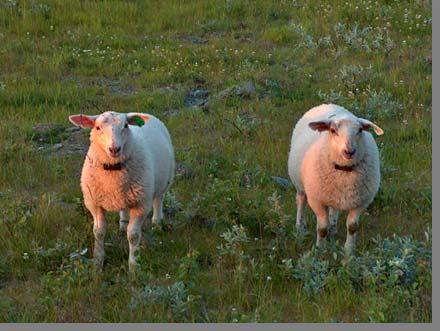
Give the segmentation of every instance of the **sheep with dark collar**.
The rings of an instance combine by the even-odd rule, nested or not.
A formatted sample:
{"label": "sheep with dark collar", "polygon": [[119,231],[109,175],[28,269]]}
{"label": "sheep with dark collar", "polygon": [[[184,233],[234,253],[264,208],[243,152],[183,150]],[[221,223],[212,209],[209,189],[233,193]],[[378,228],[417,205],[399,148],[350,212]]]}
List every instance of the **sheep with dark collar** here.
{"label": "sheep with dark collar", "polygon": [[68,118],[74,125],[84,128],[91,128],[90,139],[91,143],[83,167],[81,177],[81,187],[84,198],[84,203],[93,216],[94,222],[93,232],[95,237],[94,258],[97,266],[102,267],[104,260],[104,238],[106,230],[105,211],[120,211],[120,231],[126,231],[129,244],[129,270],[134,271],[136,267],[136,254],[140,246],[142,223],[149,212],[153,209],[153,222],[159,222],[163,217],[162,204],[164,195],[171,185],[174,177],[175,165],[174,154],[171,140],[168,130],[162,122],[152,115],[140,113],[131,113],[125,114],[113,112],[106,112],[100,115],[93,116],[81,115],[73,115]]}
{"label": "sheep with dark collar", "polygon": [[305,231],[304,208],[307,201],[317,218],[317,246],[321,245],[326,237],[334,235],[339,211],[348,211],[347,222],[347,236],[345,247],[347,253],[352,254],[355,248],[356,236],[360,214],[373,200],[379,188],[380,182],[380,168],[378,148],[373,137],[367,130],[371,127],[377,135],[383,135],[383,130],[369,120],[357,117],[342,107],[331,104],[324,104],[311,109],[304,114],[297,123],[293,131],[288,163],[289,175],[297,191],[296,196],[297,209],[296,226],[299,231]]}

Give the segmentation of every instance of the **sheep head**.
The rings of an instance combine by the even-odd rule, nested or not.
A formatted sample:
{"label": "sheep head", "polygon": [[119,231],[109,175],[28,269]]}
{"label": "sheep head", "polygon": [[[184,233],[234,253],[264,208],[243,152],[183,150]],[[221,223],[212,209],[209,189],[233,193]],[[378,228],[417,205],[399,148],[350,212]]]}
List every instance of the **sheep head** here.
{"label": "sheep head", "polygon": [[151,118],[146,114],[138,113],[130,113],[126,114],[113,112],[105,112],[99,115],[90,116],[86,115],[73,115],[69,116],[69,119],[73,124],[82,128],[91,128],[91,142],[95,148],[108,158],[111,163],[121,162],[126,158],[125,151],[127,150],[126,145],[130,135],[131,125],[142,126]]}
{"label": "sheep head", "polygon": [[329,141],[330,146],[329,150],[330,156],[334,162],[340,165],[347,166],[355,165],[362,160],[365,152],[363,147],[364,137],[364,131],[372,127],[377,135],[383,135],[383,130],[372,122],[365,119],[348,117],[331,120],[332,119],[326,119],[309,123],[309,126],[312,130],[323,131],[327,132],[327,136]]}

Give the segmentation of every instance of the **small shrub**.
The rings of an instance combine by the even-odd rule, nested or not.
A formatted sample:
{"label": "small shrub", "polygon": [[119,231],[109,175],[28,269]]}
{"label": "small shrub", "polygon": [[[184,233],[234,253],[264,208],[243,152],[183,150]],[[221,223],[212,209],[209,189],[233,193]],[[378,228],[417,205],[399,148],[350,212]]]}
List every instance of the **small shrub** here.
{"label": "small shrub", "polygon": [[337,104],[342,102],[346,99],[342,92],[331,89],[329,92],[321,91],[323,90],[318,90],[318,96],[323,102],[328,103]]}
{"label": "small shrub", "polygon": [[388,36],[388,32],[385,32],[378,27],[374,28],[370,26],[364,27],[360,27],[358,22],[353,23],[352,25],[347,27],[345,24],[339,22],[334,27],[336,38],[343,41],[348,48],[354,50],[379,53],[380,52],[387,54],[394,48],[394,41]]}
{"label": "small shrub", "polygon": [[224,240],[225,242],[216,247],[219,251],[220,255],[228,255],[234,257],[244,257],[246,256],[243,251],[243,245],[249,241],[246,229],[243,225],[239,225],[233,224],[232,228],[228,229],[220,235]]}
{"label": "small shrub", "polygon": [[403,105],[393,99],[391,94],[381,89],[378,93],[376,90],[368,90],[368,98],[364,110],[366,116],[371,119],[387,119],[392,118],[399,115],[399,111],[403,108]]}
{"label": "small shrub", "polygon": [[194,281],[195,275],[199,272],[200,268],[198,261],[200,254],[197,250],[190,250],[180,261],[177,273],[177,279],[184,282],[190,286],[194,286]]}
{"label": "small shrub", "polygon": [[343,65],[339,72],[339,77],[343,85],[349,90],[353,92],[357,92],[365,86],[370,80],[370,75],[372,67],[370,66],[366,68],[360,65],[348,64],[350,65]]}
{"label": "small shrub", "polygon": [[304,291],[310,296],[317,295],[325,287],[326,283],[326,279],[328,275],[329,271],[329,262],[319,259],[315,253],[316,251],[314,247],[312,250],[305,253],[301,256],[293,270],[293,276],[294,278],[302,281]]}
{"label": "small shrub", "polygon": [[276,190],[268,199],[271,206],[267,213],[267,221],[264,226],[264,229],[275,235],[275,242],[276,248],[281,249],[287,249],[291,244],[288,238],[289,233],[288,228],[293,228],[292,224],[294,224],[293,220],[291,215],[284,213],[281,207],[281,197]]}
{"label": "small shrub", "polygon": [[392,238],[383,239],[379,237],[373,239],[373,249],[358,256],[352,256],[347,259],[344,255],[343,250],[336,245],[328,244],[324,253],[314,247],[309,251],[303,254],[295,264],[292,259],[286,258],[280,266],[284,274],[291,275],[303,283],[303,288],[309,296],[317,295],[325,288],[330,277],[336,277],[337,281],[352,287],[355,291],[362,291],[372,289],[379,289],[384,292],[395,291],[400,287],[402,294],[405,290],[416,291],[424,277],[430,277],[432,265],[431,232],[429,228],[425,233],[425,240],[419,242],[411,237],[400,237],[394,234]]}
{"label": "small shrub", "polygon": [[293,42],[297,37],[297,35],[289,26],[283,25],[284,26],[276,27],[272,27],[265,30],[263,34],[263,39],[267,40],[276,44],[284,44]]}
{"label": "small shrub", "polygon": [[249,259],[249,255],[245,253],[245,244],[249,242],[249,240],[246,229],[243,225],[234,225],[219,236],[225,240],[221,244],[217,246],[218,251],[221,256],[229,257],[228,258],[235,266],[235,274],[237,279],[240,284],[243,280],[243,276],[247,271],[248,269],[245,262]]}
{"label": "small shrub", "polygon": [[162,305],[165,309],[170,310],[174,316],[174,319],[178,321],[199,320],[201,317],[194,313],[200,311],[199,304],[201,297],[197,295],[188,294],[188,290],[183,281],[178,281],[170,285],[146,285],[143,289],[139,290],[135,288],[130,301],[129,307],[133,310],[140,305]]}

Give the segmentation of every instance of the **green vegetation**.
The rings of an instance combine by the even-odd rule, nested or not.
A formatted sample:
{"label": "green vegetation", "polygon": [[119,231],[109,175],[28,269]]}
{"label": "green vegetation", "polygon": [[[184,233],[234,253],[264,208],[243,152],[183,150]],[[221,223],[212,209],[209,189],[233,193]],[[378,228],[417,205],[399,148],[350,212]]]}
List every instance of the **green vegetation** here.
{"label": "green vegetation", "polygon": [[[431,322],[431,112],[431,1],[305,1],[228,0],[216,1],[108,1],[0,0],[0,270],[0,322],[411,322]],[[104,273],[94,274],[90,261],[93,244],[92,221],[84,207],[78,181],[84,154],[63,152],[70,148],[68,114],[95,114],[104,110],[149,112],[166,122],[173,139],[179,171],[165,205],[170,215],[161,229],[145,227],[141,256],[141,269],[136,279],[130,281],[127,273],[128,243],[118,236],[117,214],[109,214]],[[340,251],[345,239],[345,219],[339,219],[337,239],[321,252],[313,248],[315,219],[308,209],[308,235],[299,238],[294,229],[295,191],[273,180],[272,176],[287,177],[287,158],[293,126],[303,112],[323,102],[335,102],[378,123],[386,134],[376,138],[381,152],[382,186],[372,205],[362,214],[356,257],[346,261]],[[186,107],[188,97],[197,88],[203,98]],[[62,124],[42,133],[33,127],[42,123]]]}

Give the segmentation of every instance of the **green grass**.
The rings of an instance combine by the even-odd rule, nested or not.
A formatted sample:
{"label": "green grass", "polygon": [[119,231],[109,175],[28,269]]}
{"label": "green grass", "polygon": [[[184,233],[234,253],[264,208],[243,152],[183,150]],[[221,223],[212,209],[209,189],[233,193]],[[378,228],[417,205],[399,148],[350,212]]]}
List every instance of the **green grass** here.
{"label": "green grass", "polygon": [[[431,322],[431,285],[430,242],[424,235],[431,223],[431,75],[431,1],[255,1],[237,0],[215,1],[0,1],[0,251],[0,322],[365,322]],[[31,128],[38,123],[68,123],[68,114],[98,112],[95,106],[121,112],[138,111],[152,113],[165,122],[172,136],[177,159],[191,171],[189,175],[177,177],[166,205],[180,208],[167,231],[147,229],[141,255],[141,271],[134,281],[127,278],[128,244],[117,237],[117,216],[110,213],[104,273],[95,275],[87,260],[71,261],[68,254],[88,247],[87,259],[91,257],[93,239],[91,218],[83,206],[78,178],[83,160],[80,155],[51,157],[37,149]],[[303,112],[321,103],[333,101],[378,123],[386,133],[377,139],[381,154],[382,180],[380,192],[362,217],[357,251],[360,258],[347,266],[342,262],[339,249],[345,240],[345,222],[341,217],[336,244],[321,253],[313,250],[315,218],[308,210],[310,236],[300,239],[294,230],[294,188],[283,189],[271,180],[271,176],[287,176],[287,158],[292,128]],[[416,244],[408,246],[417,258],[400,268],[415,271],[415,277],[409,284],[394,278],[391,260],[372,238],[391,238],[395,233],[398,239],[409,235]],[[210,101],[207,110],[184,107],[185,95],[198,84],[209,90]],[[356,279],[345,276],[366,265],[369,255],[388,266],[380,274]],[[257,91],[248,98],[232,94],[219,98],[222,91],[252,80]],[[329,267],[322,289],[316,284],[317,296],[307,290],[327,262]],[[228,237],[227,233],[238,223],[244,228]],[[302,262],[307,274],[297,276]]]}

